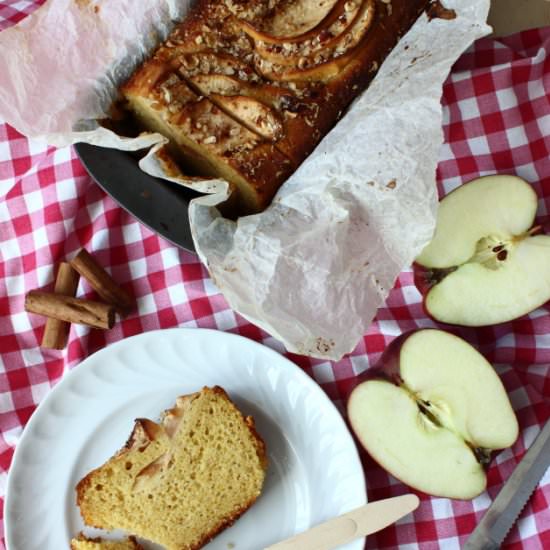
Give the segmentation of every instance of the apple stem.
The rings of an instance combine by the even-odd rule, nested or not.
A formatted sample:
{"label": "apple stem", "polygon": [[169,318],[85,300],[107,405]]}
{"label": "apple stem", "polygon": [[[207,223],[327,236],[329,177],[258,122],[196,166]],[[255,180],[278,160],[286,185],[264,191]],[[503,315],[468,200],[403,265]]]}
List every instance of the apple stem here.
{"label": "apple stem", "polygon": [[524,239],[535,235],[544,233],[544,228],[542,225],[533,226],[530,230],[523,233],[517,236],[512,239],[514,243],[515,242],[521,241]]}

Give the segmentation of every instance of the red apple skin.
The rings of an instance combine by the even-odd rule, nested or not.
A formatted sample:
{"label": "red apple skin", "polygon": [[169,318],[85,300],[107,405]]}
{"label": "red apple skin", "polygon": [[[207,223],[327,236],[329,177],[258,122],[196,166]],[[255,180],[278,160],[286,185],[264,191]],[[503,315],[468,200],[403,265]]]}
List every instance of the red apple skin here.
{"label": "red apple skin", "polygon": [[376,379],[383,379],[395,385],[400,386],[403,382],[400,373],[399,361],[401,348],[404,343],[411,335],[420,330],[430,330],[428,329],[413,329],[395,338],[385,349],[377,363],[371,368],[367,370],[359,376],[355,387],[366,381]]}
{"label": "red apple skin", "polygon": [[422,297],[422,309],[427,317],[435,322],[440,322],[431,315],[426,305],[426,301],[429,291],[435,285],[430,279],[429,274],[431,270],[415,262],[414,262],[412,267],[413,269],[413,280]]}

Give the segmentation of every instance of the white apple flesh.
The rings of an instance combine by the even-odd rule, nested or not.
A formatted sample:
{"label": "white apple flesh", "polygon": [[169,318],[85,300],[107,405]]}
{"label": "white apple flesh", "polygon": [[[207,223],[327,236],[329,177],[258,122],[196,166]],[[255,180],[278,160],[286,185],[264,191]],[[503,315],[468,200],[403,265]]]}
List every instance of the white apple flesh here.
{"label": "white apple flesh", "polygon": [[445,197],[440,204],[434,238],[415,261],[426,270],[421,276],[428,278],[424,304],[428,313],[437,321],[466,326],[484,326],[510,321],[528,313],[550,300],[550,236],[538,235],[538,228],[532,228],[537,208],[537,197],[531,186],[522,179],[512,176],[488,176],[467,183]]}
{"label": "white apple flesh", "polygon": [[360,442],[374,459],[395,477],[412,487],[432,495],[460,499],[470,499],[480,494],[486,487],[485,466],[491,451],[508,447],[514,443],[518,434],[518,424],[504,387],[491,365],[470,345],[456,336],[433,328],[413,332],[396,339],[385,352],[373,377],[363,382],[354,389],[348,401],[348,414],[350,423]]}

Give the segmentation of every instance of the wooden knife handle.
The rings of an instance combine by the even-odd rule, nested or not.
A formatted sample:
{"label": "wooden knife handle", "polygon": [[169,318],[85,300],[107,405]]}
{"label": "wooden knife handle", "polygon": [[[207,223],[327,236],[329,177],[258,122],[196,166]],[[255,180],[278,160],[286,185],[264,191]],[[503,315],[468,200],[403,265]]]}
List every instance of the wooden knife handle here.
{"label": "wooden knife handle", "polygon": [[264,549],[267,550],[330,550],[360,537],[376,532],[390,525],[417,508],[420,502],[416,495],[409,494],[401,496],[374,502],[332,519],[318,525],[309,530]]}

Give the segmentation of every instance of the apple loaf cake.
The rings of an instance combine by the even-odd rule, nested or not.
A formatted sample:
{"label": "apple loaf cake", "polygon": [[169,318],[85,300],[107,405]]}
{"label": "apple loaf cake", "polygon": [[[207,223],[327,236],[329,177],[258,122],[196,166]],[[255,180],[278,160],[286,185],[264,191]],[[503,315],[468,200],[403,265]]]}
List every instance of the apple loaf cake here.
{"label": "apple loaf cake", "polygon": [[221,177],[228,181],[238,196],[236,215],[259,212],[267,206],[280,186],[308,155],[337,121],[353,99],[367,86],[390,51],[431,0],[199,0],[184,20],[177,25],[169,37],[120,89],[128,107],[143,128],[160,132],[170,140],[170,152],[193,175]]}
{"label": "apple loaf cake", "polygon": [[252,417],[244,417],[221,387],[216,387],[178,398],[175,406],[165,412],[159,424],[145,418],[136,420],[134,429],[127,443],[115,456],[83,478],[76,487],[77,503],[86,525],[106,529],[121,529],[161,545],[168,550],[197,550],[238,518],[254,503],[261,492],[267,467],[265,445],[255,429]]}

